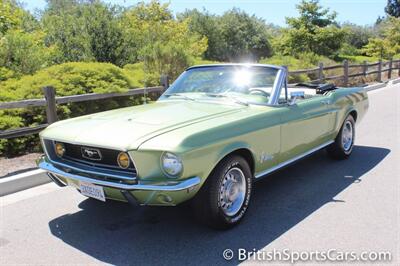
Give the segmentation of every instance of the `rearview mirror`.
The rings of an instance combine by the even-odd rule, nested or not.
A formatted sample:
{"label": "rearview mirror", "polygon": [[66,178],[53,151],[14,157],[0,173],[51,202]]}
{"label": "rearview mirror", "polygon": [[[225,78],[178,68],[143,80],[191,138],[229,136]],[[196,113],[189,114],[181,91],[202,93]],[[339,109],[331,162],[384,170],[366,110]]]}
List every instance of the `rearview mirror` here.
{"label": "rearview mirror", "polygon": [[304,98],[305,96],[305,95],[304,91],[294,91],[290,93],[290,100],[289,105],[291,105],[295,104],[295,103],[298,98]]}

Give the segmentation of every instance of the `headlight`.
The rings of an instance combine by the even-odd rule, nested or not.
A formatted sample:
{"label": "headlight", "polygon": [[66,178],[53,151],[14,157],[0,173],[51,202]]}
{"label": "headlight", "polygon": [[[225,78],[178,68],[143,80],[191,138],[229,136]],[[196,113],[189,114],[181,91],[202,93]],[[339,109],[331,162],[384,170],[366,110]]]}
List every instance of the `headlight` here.
{"label": "headlight", "polygon": [[123,152],[122,152],[120,153],[119,154],[117,160],[118,164],[121,168],[125,169],[129,167],[130,163],[129,155],[127,153]]}
{"label": "headlight", "polygon": [[62,157],[64,154],[66,150],[64,144],[60,143],[55,143],[55,152],[58,157]]}
{"label": "headlight", "polygon": [[172,153],[168,152],[167,152],[163,154],[161,159],[162,167],[166,174],[172,177],[176,177],[177,176],[181,173],[183,169],[183,165],[181,159],[176,155]]}

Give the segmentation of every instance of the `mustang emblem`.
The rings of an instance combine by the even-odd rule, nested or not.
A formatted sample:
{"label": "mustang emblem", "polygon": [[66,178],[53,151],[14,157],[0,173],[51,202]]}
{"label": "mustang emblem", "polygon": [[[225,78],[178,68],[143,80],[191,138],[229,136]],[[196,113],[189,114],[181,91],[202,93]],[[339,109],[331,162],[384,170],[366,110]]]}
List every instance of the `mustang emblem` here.
{"label": "mustang emblem", "polygon": [[81,149],[82,157],[91,160],[101,160],[102,158],[101,152],[97,149],[92,148],[82,147]]}

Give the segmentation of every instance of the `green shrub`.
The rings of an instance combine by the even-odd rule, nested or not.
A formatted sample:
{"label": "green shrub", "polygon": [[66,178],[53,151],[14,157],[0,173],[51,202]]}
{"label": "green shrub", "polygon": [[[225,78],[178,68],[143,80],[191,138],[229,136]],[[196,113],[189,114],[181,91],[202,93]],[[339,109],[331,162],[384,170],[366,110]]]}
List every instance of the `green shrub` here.
{"label": "green shrub", "polygon": [[[51,86],[55,87],[57,96],[64,96],[91,93],[123,92],[138,85],[134,78],[125,70],[111,64],[103,63],[67,63],[50,67],[42,70],[33,75],[24,76],[20,79],[9,79],[0,83],[0,102],[13,101],[43,97],[42,88],[45,86]],[[57,108],[58,118],[63,119],[106,110],[138,104],[143,100],[142,97],[122,97],[111,99],[59,105]],[[33,126],[46,123],[44,107],[32,107],[34,108],[15,109],[0,111],[0,130],[4,130],[22,127]],[[37,136],[29,136],[25,137],[0,141],[0,155],[11,156],[35,149],[37,149]]]}
{"label": "green shrub", "polygon": [[11,70],[7,68],[3,67],[0,67],[0,82],[5,81],[7,80],[15,77],[15,73]]}
{"label": "green shrub", "polygon": [[128,77],[130,77],[132,81],[133,86],[138,87],[144,87],[145,85],[145,74],[143,68],[143,63],[141,62],[133,64],[128,64],[123,67],[123,69]]}
{"label": "green shrub", "polygon": [[24,76],[20,79],[11,79],[4,82],[0,85],[2,89],[0,93],[0,101],[18,100],[34,98],[42,97],[42,88],[45,86],[54,86],[58,96],[63,96],[90,93],[123,92],[134,86],[132,80],[123,69],[119,68],[114,65],[105,63],[74,63],[67,63],[53,66],[42,70],[32,75],[28,75]]}

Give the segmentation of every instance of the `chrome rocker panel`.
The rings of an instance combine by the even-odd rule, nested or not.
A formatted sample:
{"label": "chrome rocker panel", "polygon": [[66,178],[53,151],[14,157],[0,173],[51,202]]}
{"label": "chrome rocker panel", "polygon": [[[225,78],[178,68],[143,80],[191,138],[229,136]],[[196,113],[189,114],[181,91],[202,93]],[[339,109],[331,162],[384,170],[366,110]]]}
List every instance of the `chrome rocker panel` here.
{"label": "chrome rocker panel", "polygon": [[[199,177],[193,177],[183,181],[175,181],[174,184],[159,185],[137,184],[125,184],[95,179],[74,174],[63,171],[59,169],[49,162],[45,155],[38,160],[38,167],[44,170],[50,174],[49,178],[58,185],[63,184],[62,183],[55,175],[63,176],[69,179],[90,183],[106,187],[114,188],[122,190],[130,191],[134,190],[149,191],[165,191],[170,192],[186,190],[198,185],[201,181]],[[56,178],[57,182],[54,180]]]}

